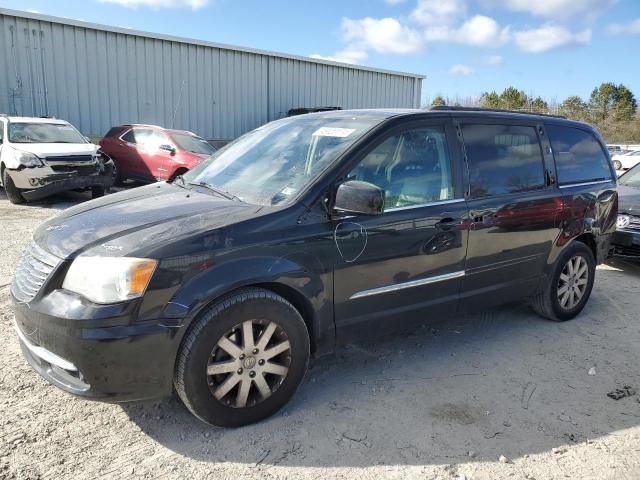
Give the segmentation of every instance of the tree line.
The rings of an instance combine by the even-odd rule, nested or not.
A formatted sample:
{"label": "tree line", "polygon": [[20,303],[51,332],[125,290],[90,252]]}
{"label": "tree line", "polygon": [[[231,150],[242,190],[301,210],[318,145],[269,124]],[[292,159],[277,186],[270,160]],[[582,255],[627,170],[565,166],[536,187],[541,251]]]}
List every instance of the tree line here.
{"label": "tree line", "polygon": [[539,96],[528,95],[524,91],[511,86],[499,93],[495,91],[485,92],[477,99],[468,98],[464,100],[445,98],[439,94],[430,102],[430,106],[442,106],[447,105],[476,107],[525,111],[538,113],[562,115],[568,118],[593,124],[598,128],[607,143],[640,143],[640,114],[635,96],[625,85],[606,82],[593,89],[588,100],[584,100],[579,96],[570,96],[560,103],[547,101]]}

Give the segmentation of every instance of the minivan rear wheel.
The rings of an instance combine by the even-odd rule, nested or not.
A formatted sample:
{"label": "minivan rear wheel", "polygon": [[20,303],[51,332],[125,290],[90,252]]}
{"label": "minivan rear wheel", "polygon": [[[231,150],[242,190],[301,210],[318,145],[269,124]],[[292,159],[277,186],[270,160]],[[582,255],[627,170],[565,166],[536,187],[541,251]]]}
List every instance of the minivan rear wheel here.
{"label": "minivan rear wheel", "polygon": [[591,248],[582,242],[575,241],[562,253],[555,263],[553,272],[550,279],[543,292],[530,299],[531,308],[543,317],[556,321],[566,321],[572,319],[582,311],[590,296],[594,282],[596,262]]}
{"label": "minivan rear wheel", "polygon": [[308,364],[310,345],[308,332],[300,313],[285,299],[268,290],[257,288],[242,289],[220,300],[207,309],[197,318],[184,339],[177,358],[174,380],[175,389],[185,405],[196,417],[209,424],[224,427],[235,427],[257,422],[272,415],[288,402],[303,379]]}

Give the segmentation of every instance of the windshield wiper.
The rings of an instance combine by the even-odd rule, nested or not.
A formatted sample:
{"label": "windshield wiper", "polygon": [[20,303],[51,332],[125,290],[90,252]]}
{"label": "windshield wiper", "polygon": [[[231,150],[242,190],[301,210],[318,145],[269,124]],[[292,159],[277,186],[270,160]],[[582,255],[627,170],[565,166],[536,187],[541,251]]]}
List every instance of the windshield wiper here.
{"label": "windshield wiper", "polygon": [[212,191],[217,194],[229,200],[236,201],[243,201],[238,197],[228,192],[220,189],[209,184],[203,181],[199,182],[189,182],[189,185],[193,185],[202,187]]}

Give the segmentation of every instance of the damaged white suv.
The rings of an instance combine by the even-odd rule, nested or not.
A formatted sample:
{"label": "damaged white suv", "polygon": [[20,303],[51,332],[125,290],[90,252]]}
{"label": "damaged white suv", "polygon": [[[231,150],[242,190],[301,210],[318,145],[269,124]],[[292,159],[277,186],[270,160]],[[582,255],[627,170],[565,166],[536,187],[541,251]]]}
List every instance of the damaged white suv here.
{"label": "damaged white suv", "polygon": [[37,118],[0,115],[0,181],[10,201],[14,203],[40,199],[62,191],[90,189],[94,198],[102,195],[113,183],[113,162],[99,150],[99,146],[92,143],[67,121],[51,118]]}

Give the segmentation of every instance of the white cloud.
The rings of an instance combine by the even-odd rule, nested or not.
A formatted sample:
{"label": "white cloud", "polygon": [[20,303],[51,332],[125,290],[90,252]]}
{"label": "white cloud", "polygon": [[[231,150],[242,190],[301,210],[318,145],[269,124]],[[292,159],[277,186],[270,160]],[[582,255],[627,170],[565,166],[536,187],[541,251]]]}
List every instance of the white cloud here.
{"label": "white cloud", "polygon": [[529,53],[542,53],[557,48],[571,46],[584,45],[590,43],[592,35],[591,29],[587,29],[581,32],[572,33],[564,27],[548,24],[536,29],[516,32],[514,35],[516,44],[520,50]]}
{"label": "white cloud", "polygon": [[357,20],[342,18],[342,29],[343,37],[348,46],[347,50],[365,51],[372,50],[384,54],[408,54],[421,52],[423,45],[423,39],[417,30],[402,25],[396,18],[388,18],[376,19],[368,17]]}
{"label": "white cloud", "polygon": [[464,0],[418,0],[417,6],[411,14],[411,18],[417,22],[424,25],[447,25],[454,22],[466,14],[466,5]]}
{"label": "white cloud", "polygon": [[353,64],[361,63],[367,59],[368,55],[365,51],[357,50],[350,50],[346,49],[341,51],[340,51],[331,56],[325,56],[318,54],[314,54],[310,55],[311,58]]}
{"label": "white cloud", "polygon": [[310,56],[314,58],[345,63],[361,63],[367,59],[369,51],[385,54],[406,54],[419,53],[423,48],[424,40],[418,31],[403,25],[397,20],[389,17],[380,19],[367,17],[362,19],[343,18],[341,27],[343,39],[347,47],[331,55],[327,56],[315,53]]}
{"label": "white cloud", "polygon": [[612,34],[616,35],[621,34],[640,34],[640,18],[624,24],[610,24],[608,27],[608,31]]}
{"label": "white cloud", "polygon": [[485,64],[491,66],[496,66],[502,64],[503,60],[503,57],[499,55],[494,55],[487,57],[485,60]]}
{"label": "white cloud", "polygon": [[186,7],[195,10],[205,7],[209,2],[209,0],[98,0],[103,3],[111,3],[131,8],[144,7],[159,8],[163,8]]}
{"label": "white cloud", "polygon": [[613,5],[618,0],[483,0],[483,3],[488,6],[505,7],[514,11],[526,12],[538,16],[551,18],[555,19],[559,18],[566,19],[577,17],[594,17],[603,10]]}
{"label": "white cloud", "polygon": [[452,65],[449,69],[449,74],[453,75],[454,76],[468,76],[472,75],[475,71],[472,67],[466,65],[460,64],[454,64],[456,65]]}
{"label": "white cloud", "polygon": [[492,18],[480,15],[476,15],[462,24],[459,28],[452,28],[444,26],[437,26],[429,28],[425,31],[425,38],[429,41],[440,41],[458,43],[471,46],[496,48],[506,44],[510,39],[510,27],[503,28]]}
{"label": "white cloud", "polygon": [[386,4],[387,4],[391,6],[395,6],[405,2],[405,0],[384,0]]}

